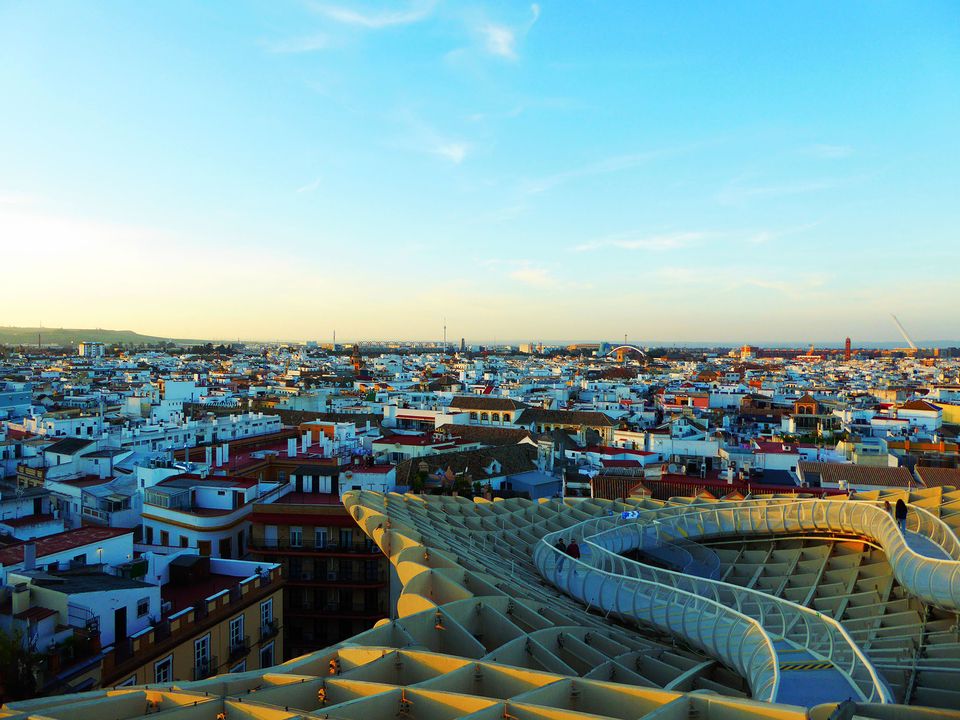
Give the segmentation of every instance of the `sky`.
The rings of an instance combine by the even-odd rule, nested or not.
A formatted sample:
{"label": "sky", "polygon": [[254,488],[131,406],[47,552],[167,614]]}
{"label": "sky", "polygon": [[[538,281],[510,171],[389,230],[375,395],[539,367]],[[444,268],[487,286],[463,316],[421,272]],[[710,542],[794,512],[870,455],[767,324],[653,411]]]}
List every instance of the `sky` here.
{"label": "sky", "polygon": [[543,0],[539,2],[399,1],[62,2],[0,0],[0,325],[113,328],[174,337],[306,340],[440,339],[445,317],[449,338],[469,342],[594,340],[832,343],[898,340],[894,312],[916,339],[960,339],[960,6],[955,2],[672,2]]}

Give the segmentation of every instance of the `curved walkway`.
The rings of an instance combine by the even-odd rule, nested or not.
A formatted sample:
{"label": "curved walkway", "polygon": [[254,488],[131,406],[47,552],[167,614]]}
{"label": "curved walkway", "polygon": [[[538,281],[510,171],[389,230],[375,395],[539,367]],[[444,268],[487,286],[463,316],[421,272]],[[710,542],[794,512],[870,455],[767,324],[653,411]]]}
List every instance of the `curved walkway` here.
{"label": "curved walkway", "polygon": [[[545,536],[534,550],[534,560],[541,574],[558,587],[586,604],[628,620],[640,620],[679,636],[727,663],[747,678],[756,698],[808,705],[851,698],[876,702],[891,702],[890,693],[869,660],[835,620],[800,605],[759,592],[715,580],[711,552],[691,539],[731,535],[831,532],[873,539],[884,548],[899,582],[923,600],[952,609],[960,603],[960,543],[950,529],[928,512],[911,506],[907,535],[901,534],[893,519],[882,509],[866,502],[764,500],[691,506],[673,506],[656,510],[625,513],[625,518],[598,518]],[[582,544],[582,558],[574,561],[553,546],[559,537],[579,539]],[[634,550],[680,570],[676,573],[624,558],[621,553]]]}

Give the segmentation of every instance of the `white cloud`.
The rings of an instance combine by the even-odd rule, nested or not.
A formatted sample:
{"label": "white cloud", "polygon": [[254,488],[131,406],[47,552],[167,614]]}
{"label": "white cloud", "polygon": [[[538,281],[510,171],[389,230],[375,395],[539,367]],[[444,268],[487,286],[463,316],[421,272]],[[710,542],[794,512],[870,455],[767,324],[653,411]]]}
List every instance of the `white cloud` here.
{"label": "white cloud", "polygon": [[755,232],[747,238],[748,242],[755,244],[764,244],[783,237],[801,233],[818,226],[822,223],[819,221],[777,230],[766,229]]}
{"label": "white cloud", "polygon": [[513,60],[517,58],[515,47],[516,37],[513,29],[503,25],[487,24],[479,29],[485,39],[485,46],[488,52],[494,55],[508,59]]}
{"label": "white cloud", "polygon": [[682,248],[707,237],[707,233],[699,232],[677,232],[665,234],[645,236],[625,235],[617,235],[589,241],[573,247],[572,250],[576,252],[587,252],[607,248],[614,248],[628,250],[664,251]]}
{"label": "white cloud", "polygon": [[530,19],[521,26],[517,27],[509,25],[490,22],[483,22],[476,28],[482,39],[484,48],[489,54],[512,61],[518,59],[517,45],[518,41],[526,36],[536,23],[540,15],[540,6],[533,3],[530,7]]}
{"label": "white cloud", "polygon": [[536,178],[529,179],[522,183],[520,189],[524,194],[531,195],[540,194],[570,181],[632,169],[658,159],[691,151],[701,145],[694,145],[685,147],[665,148],[636,153],[627,153],[610,157],[579,167]]}
{"label": "white cloud", "polygon": [[734,205],[760,198],[785,197],[795,195],[819,192],[837,187],[845,184],[850,181],[838,178],[823,178],[814,180],[762,185],[745,185],[738,179],[729,183],[717,194],[716,198],[719,203]]}
{"label": "white cloud", "polygon": [[321,4],[312,4],[313,9],[331,19],[340,23],[371,29],[380,29],[388,27],[407,25],[420,22],[432,14],[435,4],[435,0],[412,2],[406,9],[396,10],[385,10],[365,13],[349,7]]}
{"label": "white cloud", "polygon": [[298,188],[296,191],[298,194],[315,192],[320,186],[321,182],[321,178],[318,177],[314,180]]}
{"label": "white cloud", "polygon": [[459,164],[466,158],[469,148],[468,144],[461,142],[443,142],[433,148],[433,153],[446,159],[449,160],[455,164]]}
{"label": "white cloud", "polygon": [[551,286],[556,284],[556,279],[551,275],[549,271],[542,267],[525,266],[516,269],[508,273],[509,277],[520,283],[536,287],[544,287]]}

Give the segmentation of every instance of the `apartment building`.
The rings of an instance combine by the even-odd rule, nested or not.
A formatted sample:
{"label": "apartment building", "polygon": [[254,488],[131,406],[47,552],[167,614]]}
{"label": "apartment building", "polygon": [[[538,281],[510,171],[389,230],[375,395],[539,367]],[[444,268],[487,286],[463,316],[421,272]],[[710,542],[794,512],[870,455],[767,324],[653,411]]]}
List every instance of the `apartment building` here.
{"label": "apartment building", "polygon": [[254,508],[249,552],[252,559],[265,563],[279,563],[287,580],[284,613],[284,631],[287,659],[333,644],[372,627],[375,622],[388,616],[390,573],[388,560],[360,530],[342,505],[337,493],[295,492],[270,503],[257,503]]}
{"label": "apartment building", "polygon": [[99,687],[194,680],[217,674],[273,666],[282,656],[282,574],[278,565],[203,557],[190,550],[165,555],[136,552],[131,531],[106,528],[84,528],[0,549],[0,564],[6,581],[0,591],[0,630],[17,637],[41,655],[38,692],[64,692]]}
{"label": "apartment building", "polygon": [[277,664],[283,658],[283,577],[279,565],[178,554],[168,561],[161,574],[163,611],[157,622],[119,642],[105,654],[102,664],[102,686],[158,684],[201,679],[219,674],[266,668]]}
{"label": "apartment building", "polygon": [[245,555],[250,532],[250,515],[255,503],[278,497],[291,490],[291,485],[286,482],[261,481],[251,477],[219,475],[203,476],[191,473],[185,473],[162,480],[144,491],[142,516],[144,544],[165,548],[196,548],[200,555],[221,558],[241,557]]}

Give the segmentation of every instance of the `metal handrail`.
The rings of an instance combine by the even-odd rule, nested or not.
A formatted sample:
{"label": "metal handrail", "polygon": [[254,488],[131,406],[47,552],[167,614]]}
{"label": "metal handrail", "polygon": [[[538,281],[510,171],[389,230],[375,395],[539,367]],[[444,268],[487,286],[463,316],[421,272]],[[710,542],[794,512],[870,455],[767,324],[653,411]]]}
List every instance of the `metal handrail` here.
{"label": "metal handrail", "polygon": [[[671,585],[685,591],[707,596],[759,620],[767,631],[803,646],[812,654],[829,661],[855,685],[865,701],[891,702],[889,692],[870,662],[841,625],[833,618],[801,605],[755,590],[708,578],[702,578],[657,568],[622,557],[620,553],[634,549],[642,549],[652,530],[658,543],[663,539],[665,521],[655,520],[647,525],[639,522],[615,526],[584,538],[585,545],[599,548],[599,557],[620,573],[641,573],[652,581]],[[710,507],[670,518],[688,522],[691,517],[710,513]],[[657,515],[657,509],[641,513],[640,520]],[[706,525],[701,523],[693,528],[702,532]],[[691,543],[689,531],[682,542]],[[613,542],[602,543],[610,538]]]}
{"label": "metal handrail", "polygon": [[[847,503],[783,499],[755,500],[672,506],[639,512],[642,518],[656,518],[656,524],[633,523],[619,526],[611,517],[589,519],[571,528],[548,534],[543,538],[534,555],[536,561],[544,555],[541,547],[562,555],[552,544],[556,538],[574,536],[584,540],[584,558],[612,577],[633,579],[670,587],[676,592],[704,597],[758,622],[766,634],[775,633],[805,648],[812,654],[830,661],[839,672],[843,673],[865,702],[892,702],[890,691],[864,653],[836,620],[804,606],[754,590],[718,581],[657,568],[622,557],[618,553],[633,549],[647,550],[674,542],[691,548],[691,537],[715,534],[707,531],[708,524],[720,534],[733,531],[738,533],[762,531],[771,534],[787,528],[790,519],[803,529],[823,530],[838,524],[842,530],[869,536],[861,522],[853,522],[850,510],[840,512],[839,518],[833,507],[844,507]],[[750,679],[755,695],[759,695],[754,670],[747,670],[743,674]],[[549,579],[554,580],[542,562],[538,562],[539,569]],[[873,506],[858,502],[850,504],[851,510]],[[679,634],[704,647],[687,633],[682,625]],[[911,550],[901,538],[901,544],[919,558],[932,560]],[[728,523],[721,522],[720,513],[729,511]],[[737,662],[722,653],[721,658],[737,667]],[[894,524],[886,512],[873,508],[887,517],[890,526]],[[569,591],[569,585],[555,582],[562,589]],[[708,515],[713,516],[709,524],[702,519]],[[689,550],[675,548],[689,557]],[[926,513],[930,518],[946,527],[941,521]],[[809,508],[809,518],[800,517]],[[780,513],[773,511],[773,506],[779,506]],[[817,518],[817,506],[823,510]],[[558,563],[567,563],[565,555]],[[884,538],[877,538],[884,548]],[[880,527],[890,530],[882,521]],[[918,514],[918,526],[923,515]]]}
{"label": "metal handrail", "polygon": [[547,534],[534,550],[533,559],[542,575],[559,588],[591,607],[598,607],[627,621],[642,620],[658,628],[684,638],[714,657],[720,658],[747,678],[755,698],[774,701],[778,692],[780,675],[778,657],[771,638],[757,620],[707,597],[639,578],[618,575],[592,566],[583,559],[574,559],[553,546],[555,539],[569,533],[570,528]]}

